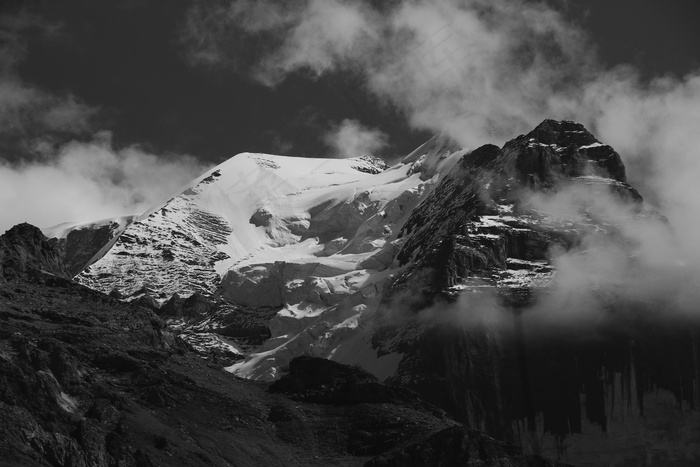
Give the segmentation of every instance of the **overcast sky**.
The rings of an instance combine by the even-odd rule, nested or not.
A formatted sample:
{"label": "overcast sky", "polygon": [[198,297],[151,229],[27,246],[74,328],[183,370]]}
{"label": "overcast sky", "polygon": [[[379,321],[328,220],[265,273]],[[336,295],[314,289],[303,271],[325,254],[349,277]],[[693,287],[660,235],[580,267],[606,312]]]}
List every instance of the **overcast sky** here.
{"label": "overcast sky", "polygon": [[[539,1],[497,0],[378,1],[366,0],[235,0],[50,0],[3,2],[0,11],[0,232],[23,220],[43,227],[66,221],[85,221],[142,211],[206,169],[242,151],[318,157],[350,157],[370,153],[391,159],[409,152],[437,131],[446,133],[471,148],[491,141],[500,145],[549,117],[577,119],[621,153],[633,180],[651,200],[663,207],[680,206],[700,173],[693,153],[700,145],[700,31],[695,0],[561,0]],[[687,181],[677,184],[678,169]]]}

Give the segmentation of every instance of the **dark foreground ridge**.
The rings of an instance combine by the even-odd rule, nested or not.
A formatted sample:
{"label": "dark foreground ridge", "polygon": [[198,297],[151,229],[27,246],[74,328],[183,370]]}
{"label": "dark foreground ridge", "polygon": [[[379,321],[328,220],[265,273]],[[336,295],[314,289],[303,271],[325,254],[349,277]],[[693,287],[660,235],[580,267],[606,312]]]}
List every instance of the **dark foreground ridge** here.
{"label": "dark foreground ridge", "polygon": [[522,454],[517,448],[467,429],[408,391],[387,387],[360,370],[317,359],[294,359],[289,376],[269,392],[267,385],[240,380],[194,354],[187,345],[173,335],[150,309],[121,302],[72,282],[54,250],[37,228],[22,224],[0,237],[0,455],[2,466],[106,466],[351,465],[396,466],[445,465],[549,466],[558,464]]}

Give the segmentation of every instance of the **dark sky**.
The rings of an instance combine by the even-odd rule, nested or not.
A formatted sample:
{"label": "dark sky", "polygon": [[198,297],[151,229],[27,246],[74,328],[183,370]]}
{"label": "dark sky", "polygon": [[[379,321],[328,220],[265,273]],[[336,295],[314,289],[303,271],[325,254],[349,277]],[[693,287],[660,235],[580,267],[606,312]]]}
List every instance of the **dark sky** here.
{"label": "dark sky", "polygon": [[[317,155],[326,149],[319,136],[332,124],[346,118],[356,119],[371,127],[379,127],[392,138],[390,152],[405,153],[425,139],[428,133],[408,130],[398,114],[363,92],[352,76],[330,76],[314,80],[294,75],[274,89],[263,86],[225,67],[190,66],[180,38],[190,1],[186,0],[151,1],[51,0],[47,1],[8,3],[4,12],[29,11],[51,23],[60,24],[59,33],[48,36],[30,31],[23,33],[27,51],[16,71],[22,80],[52,92],[70,92],[87,104],[99,108],[93,124],[98,128],[113,130],[117,145],[137,143],[155,153],[189,153],[215,162],[244,150],[302,155]],[[590,34],[604,63],[610,65],[629,63],[639,68],[645,77],[669,74],[680,76],[698,67],[700,59],[700,30],[697,26],[697,2],[678,0],[663,1],[635,0],[579,0],[570,2],[563,11]]]}
{"label": "dark sky", "polygon": [[180,37],[190,0],[152,1],[53,0],[40,3],[41,7],[20,5],[47,20],[61,24],[60,33],[47,37],[37,34],[27,34],[28,52],[18,69],[22,79],[52,92],[71,92],[90,105],[99,107],[98,126],[113,130],[116,144],[137,143],[156,153],[169,152],[192,154],[210,160],[219,161],[242,151],[282,153],[304,156],[318,156],[326,149],[320,137],[332,123],[346,118],[357,119],[370,126],[382,125],[384,132],[411,136],[409,140],[398,143],[398,152],[405,152],[426,138],[427,133],[411,134],[406,126],[388,109],[375,103],[371,97],[359,91],[352,77],[333,76],[316,80],[293,76],[274,89],[259,84],[225,67],[195,67],[188,64]]}
{"label": "dark sky", "polygon": [[690,0],[669,0],[665,1],[643,0],[573,0],[571,4],[571,12],[590,33],[599,46],[599,52],[604,61],[611,65],[625,63],[633,64],[648,77],[669,74],[679,76],[700,68],[700,29],[697,24],[700,13],[700,3]]}

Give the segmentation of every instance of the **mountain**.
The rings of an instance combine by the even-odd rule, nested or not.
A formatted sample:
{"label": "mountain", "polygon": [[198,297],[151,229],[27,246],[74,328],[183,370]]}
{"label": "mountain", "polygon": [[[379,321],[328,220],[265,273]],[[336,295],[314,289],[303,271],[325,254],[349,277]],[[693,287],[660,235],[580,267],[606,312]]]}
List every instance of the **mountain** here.
{"label": "mountain", "polygon": [[51,240],[82,270],[74,280],[120,300],[151,308],[201,356],[244,378],[267,383],[285,378],[297,357],[305,355],[361,367],[380,382],[411,390],[464,425],[517,445],[530,452],[571,463],[617,465],[632,463],[694,465],[700,458],[700,443],[694,434],[700,426],[700,369],[697,320],[674,300],[673,288],[650,279],[657,272],[646,258],[646,232],[672,242],[674,232],[664,217],[646,206],[640,193],[628,184],[621,156],[576,122],[546,120],[532,131],[498,147],[490,144],[470,151],[439,135],[391,167],[372,157],[339,160],[309,159],[247,153],[237,155],[196,180],[170,200],[140,216],[61,230],[63,240]]}

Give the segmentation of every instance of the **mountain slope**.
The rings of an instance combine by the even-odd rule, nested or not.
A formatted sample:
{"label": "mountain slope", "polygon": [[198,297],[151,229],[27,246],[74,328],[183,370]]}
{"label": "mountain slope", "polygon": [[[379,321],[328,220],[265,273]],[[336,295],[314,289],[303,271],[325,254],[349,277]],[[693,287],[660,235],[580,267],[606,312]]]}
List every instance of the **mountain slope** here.
{"label": "mountain slope", "polygon": [[[700,363],[697,358],[699,323],[674,300],[673,284],[659,285],[653,274],[671,272],[680,279],[683,272],[668,261],[666,269],[654,269],[659,254],[649,256],[644,234],[672,242],[673,234],[664,217],[646,207],[640,194],[628,184],[621,156],[576,122],[546,120],[531,132],[501,146],[486,145],[468,152],[442,136],[432,139],[389,169],[373,159],[321,160],[254,154],[239,154],[194,182],[186,191],[131,224],[103,257],[76,278],[90,287],[151,306],[206,358],[224,363],[233,374],[260,381],[277,380],[291,369],[295,356],[309,355],[361,366],[379,380],[410,388],[468,426],[553,458],[584,463],[637,461],[691,465],[700,457],[700,444],[694,438],[700,405]],[[669,423],[679,428],[669,435]]]}
{"label": "mountain slope", "polygon": [[457,459],[475,464],[553,466],[550,462],[523,454],[517,448],[464,428],[409,391],[383,385],[363,371],[317,359],[295,360],[290,375],[275,388],[235,378],[218,366],[196,356],[151,310],[113,299],[71,281],[57,258],[61,253],[34,227],[24,224],[13,228],[0,238],[0,452],[2,466],[116,466],[145,467],[183,465],[195,466],[320,465],[411,465],[402,460],[407,452],[411,459]]}

